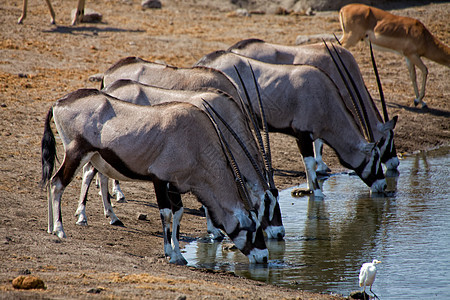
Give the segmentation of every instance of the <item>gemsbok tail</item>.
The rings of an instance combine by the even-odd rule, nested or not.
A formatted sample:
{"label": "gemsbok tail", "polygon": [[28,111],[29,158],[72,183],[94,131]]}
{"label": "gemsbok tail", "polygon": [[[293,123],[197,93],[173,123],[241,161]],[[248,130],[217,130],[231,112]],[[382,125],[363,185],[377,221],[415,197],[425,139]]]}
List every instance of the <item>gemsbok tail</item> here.
{"label": "gemsbok tail", "polygon": [[55,138],[50,125],[50,122],[53,116],[53,108],[51,107],[48,112],[46,118],[44,126],[44,132],[41,143],[41,151],[42,173],[42,177],[40,183],[41,187],[45,187],[50,179],[52,175],[55,163],[56,153],[56,145]]}

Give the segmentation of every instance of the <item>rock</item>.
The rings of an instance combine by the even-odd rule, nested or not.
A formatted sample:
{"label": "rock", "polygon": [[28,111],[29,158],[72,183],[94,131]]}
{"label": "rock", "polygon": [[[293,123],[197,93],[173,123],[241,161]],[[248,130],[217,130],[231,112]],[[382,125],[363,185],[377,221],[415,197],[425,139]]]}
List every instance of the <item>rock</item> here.
{"label": "rock", "polygon": [[16,277],[12,282],[13,287],[16,289],[27,289],[25,290],[32,289],[46,289],[45,285],[43,281],[37,277],[30,275],[23,275]]}
{"label": "rock", "polygon": [[351,300],[352,299],[370,299],[370,296],[366,293],[364,291],[364,293],[360,291],[352,291],[349,296]]}
{"label": "rock", "polygon": [[295,43],[297,45],[311,43],[322,42],[322,40],[328,41],[331,42],[337,42],[336,39],[333,34],[316,34],[314,35],[301,35],[297,36]]}
{"label": "rock", "polygon": [[145,9],[161,9],[162,7],[162,5],[160,1],[158,0],[143,0],[141,3],[142,8]]}
{"label": "rock", "polygon": [[103,291],[105,290],[105,289],[101,287],[96,287],[98,288],[92,288],[87,291],[87,293],[98,294],[99,294]]}
{"label": "rock", "polygon": [[[102,20],[102,14],[99,13],[91,9],[85,9],[85,12],[82,19],[81,18],[81,23],[100,23]],[[71,19],[73,20],[76,13],[76,9],[73,9],[71,12]]]}
{"label": "rock", "polygon": [[99,73],[89,76],[89,81],[94,82],[101,82],[103,79],[103,73]]}
{"label": "rock", "polygon": [[251,15],[248,10],[244,8],[240,8],[235,11],[235,16],[242,17],[250,17]]}
{"label": "rock", "polygon": [[138,217],[137,215],[138,220],[147,220],[147,214],[138,213]]}

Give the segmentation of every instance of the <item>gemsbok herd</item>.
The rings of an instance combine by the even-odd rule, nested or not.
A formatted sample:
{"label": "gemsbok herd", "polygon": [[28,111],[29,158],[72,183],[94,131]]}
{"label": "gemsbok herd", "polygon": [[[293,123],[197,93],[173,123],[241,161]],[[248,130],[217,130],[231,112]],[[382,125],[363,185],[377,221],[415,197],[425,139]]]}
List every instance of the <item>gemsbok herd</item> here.
{"label": "gemsbok herd", "polygon": [[[267,263],[269,258],[265,238],[282,240],[285,234],[272,165],[269,131],[287,134],[295,138],[305,166],[308,189],[314,197],[323,198],[324,194],[316,174],[330,171],[322,159],[322,141],[330,146],[336,153],[342,165],[352,170],[365,182],[372,192],[383,195],[386,185],[383,164],[387,171],[396,171],[399,164],[394,143],[394,128],[398,117],[389,119],[385,106],[382,117],[365,85],[359,68],[352,54],[342,46],[326,43],[298,46],[276,45],[257,39],[241,40],[226,51],[216,51],[203,56],[192,68],[181,68],[130,57],[121,59],[104,72],[100,89],[81,89],[70,93],[57,100],[47,113],[42,140],[42,184],[48,190],[48,232],[62,238],[66,237],[62,222],[61,201],[64,190],[79,171],[83,170],[82,184],[76,217],[78,225],[87,225],[86,203],[89,186],[97,173],[105,215],[112,225],[122,225],[111,204],[108,183],[111,177],[118,201],[125,199],[118,181],[149,181],[153,183],[162,224],[165,255],[175,264],[187,264],[180,250],[178,238],[183,210],[181,194],[192,192],[205,209],[207,229],[216,240],[226,234],[251,263]],[[345,6],[339,14],[344,31],[343,45],[347,46],[366,36],[374,43],[394,40],[386,36],[392,32],[384,28],[379,35],[375,20],[392,19],[391,15],[384,15],[375,10],[363,18],[365,6]],[[56,140],[51,127],[52,118],[64,148],[64,158],[56,172]],[[406,59],[420,66],[414,56],[426,55],[417,51]],[[405,38],[397,31],[393,36],[403,42]],[[396,21],[407,26],[406,19],[397,17]],[[422,101],[425,82],[417,100]],[[405,40],[406,49],[411,42]]]}

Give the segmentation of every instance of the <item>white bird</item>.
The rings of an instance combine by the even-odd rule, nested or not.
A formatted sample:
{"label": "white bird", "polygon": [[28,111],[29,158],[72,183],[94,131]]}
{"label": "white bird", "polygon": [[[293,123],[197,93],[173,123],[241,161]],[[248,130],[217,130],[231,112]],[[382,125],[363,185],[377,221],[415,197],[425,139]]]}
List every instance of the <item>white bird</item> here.
{"label": "white bird", "polygon": [[377,295],[372,291],[372,286],[374,282],[376,275],[377,270],[375,265],[382,262],[375,259],[370,263],[364,263],[361,268],[360,270],[359,279],[359,283],[360,287],[364,287],[363,292],[364,295],[366,286],[370,286],[370,290],[377,299],[379,299]]}

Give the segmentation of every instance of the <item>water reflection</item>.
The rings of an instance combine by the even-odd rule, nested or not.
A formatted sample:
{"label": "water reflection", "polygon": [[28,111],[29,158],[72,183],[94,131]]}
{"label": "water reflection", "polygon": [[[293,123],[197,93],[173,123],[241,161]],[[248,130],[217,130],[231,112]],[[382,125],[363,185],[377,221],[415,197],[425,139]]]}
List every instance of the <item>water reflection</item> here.
{"label": "water reflection", "polygon": [[331,177],[324,182],[325,198],[320,200],[310,197],[292,198],[289,189],[280,192],[280,205],[286,230],[285,242],[272,241],[268,242],[270,257],[269,266],[249,266],[247,258],[238,251],[230,249],[228,243],[205,243],[198,241],[185,247],[185,256],[190,265],[232,271],[242,276],[270,283],[317,292],[335,292],[348,295],[350,291],[358,289],[358,275],[361,264],[375,258],[384,262],[380,265],[374,289],[382,299],[400,299],[405,297],[415,299],[428,298],[434,294],[450,296],[450,288],[446,275],[450,266],[450,207],[447,202],[450,197],[448,180],[450,169],[450,147],[437,152],[423,153],[402,160],[400,167],[400,177],[387,177],[389,197],[371,197],[367,188],[358,177],[342,174]]}

